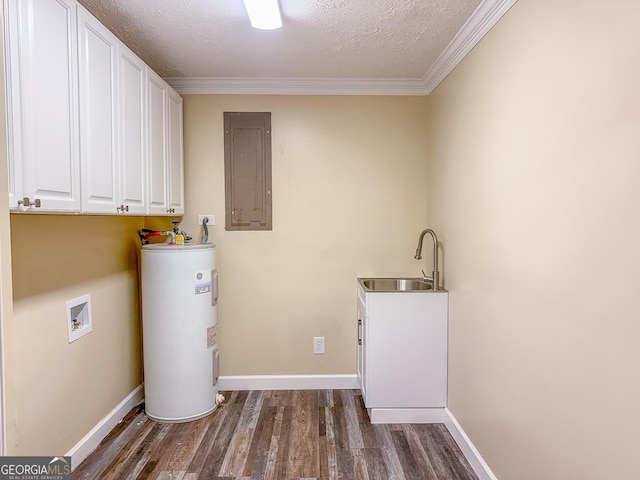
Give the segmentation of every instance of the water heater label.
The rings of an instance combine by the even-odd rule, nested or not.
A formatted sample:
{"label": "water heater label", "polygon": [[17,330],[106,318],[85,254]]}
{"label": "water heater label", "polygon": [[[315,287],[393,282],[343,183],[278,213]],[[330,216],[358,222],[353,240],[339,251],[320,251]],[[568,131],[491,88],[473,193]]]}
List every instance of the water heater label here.
{"label": "water heater label", "polygon": [[215,325],[207,328],[207,349],[212,348],[216,345],[217,341],[217,336],[216,327]]}
{"label": "water heater label", "polygon": [[211,276],[211,270],[207,270],[205,271],[197,271],[195,274],[195,295],[211,292],[212,285]]}

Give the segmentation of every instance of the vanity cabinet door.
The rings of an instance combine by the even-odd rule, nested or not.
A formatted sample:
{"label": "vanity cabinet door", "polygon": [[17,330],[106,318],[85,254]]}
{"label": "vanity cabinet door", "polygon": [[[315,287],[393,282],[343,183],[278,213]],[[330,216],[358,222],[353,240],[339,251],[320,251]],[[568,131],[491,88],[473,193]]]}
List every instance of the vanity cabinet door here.
{"label": "vanity cabinet door", "polygon": [[418,293],[396,293],[374,292],[364,294],[365,318],[363,332],[364,341],[362,375],[366,394],[364,398],[366,407],[375,409],[396,408],[442,408],[446,406],[447,392],[447,330],[448,294],[444,292]]}
{"label": "vanity cabinet door", "polygon": [[361,288],[358,288],[357,322],[357,341],[358,345],[357,350],[358,360],[357,358],[358,372],[358,378],[363,399],[366,405],[367,394],[366,381],[366,373],[365,350],[367,346],[366,342],[365,329],[367,321],[366,316],[365,295]]}

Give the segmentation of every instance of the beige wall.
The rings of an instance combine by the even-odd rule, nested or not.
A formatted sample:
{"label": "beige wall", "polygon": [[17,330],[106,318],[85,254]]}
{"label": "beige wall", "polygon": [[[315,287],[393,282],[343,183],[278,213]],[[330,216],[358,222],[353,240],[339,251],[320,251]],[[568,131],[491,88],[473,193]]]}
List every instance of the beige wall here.
{"label": "beige wall", "polygon": [[[217,224],[210,235],[218,247],[218,267],[221,281],[219,311],[219,336],[222,375],[303,374],[356,374],[356,277],[370,275],[419,275],[423,264],[413,259],[417,238],[426,221],[426,98],[370,97],[236,96],[188,95],[184,96],[185,130],[186,213],[183,224],[187,231],[200,238],[196,214],[215,214]],[[273,193],[273,232],[225,232],[224,225],[223,111],[272,111]],[[312,355],[312,336],[326,336],[326,355]]]}
{"label": "beige wall", "polygon": [[[11,231],[13,274],[13,296],[12,337],[7,339],[12,344],[13,354],[10,359],[14,385],[15,408],[7,422],[15,427],[15,440],[8,446],[11,453],[23,455],[46,455],[66,453],[74,445],[141,383],[141,370],[137,263],[138,239],[137,231],[143,224],[142,218],[36,215],[11,215]],[[91,294],[93,331],[72,344],[68,343],[66,320],[66,301],[88,293]]]}
{"label": "beige wall", "polygon": [[430,97],[431,116],[428,182],[429,220],[443,240],[445,284],[450,291],[450,362],[449,407],[499,479],[628,480],[640,478],[640,458],[637,454],[640,349],[637,342],[640,337],[640,214],[640,34],[638,28],[640,1],[520,0]]}

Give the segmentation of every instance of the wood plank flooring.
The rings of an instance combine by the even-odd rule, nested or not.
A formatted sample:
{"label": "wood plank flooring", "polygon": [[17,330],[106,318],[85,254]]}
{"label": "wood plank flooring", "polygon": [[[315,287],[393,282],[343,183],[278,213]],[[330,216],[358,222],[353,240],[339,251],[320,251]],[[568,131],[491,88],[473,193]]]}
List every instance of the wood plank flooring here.
{"label": "wood plank flooring", "polygon": [[99,446],[73,473],[73,479],[231,480],[478,480],[443,424],[410,424],[372,425],[369,420],[359,390],[311,390],[307,391],[243,391],[225,392],[226,402],[204,419],[182,424],[159,424],[147,418],[142,405],[130,412]]}

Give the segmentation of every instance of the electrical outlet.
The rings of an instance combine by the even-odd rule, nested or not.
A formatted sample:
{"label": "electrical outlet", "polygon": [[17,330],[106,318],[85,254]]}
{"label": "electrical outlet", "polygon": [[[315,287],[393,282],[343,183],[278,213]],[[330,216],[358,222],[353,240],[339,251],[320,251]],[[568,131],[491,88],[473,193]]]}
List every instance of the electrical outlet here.
{"label": "electrical outlet", "polygon": [[314,337],[313,340],[313,353],[316,354],[324,354],[325,352],[325,337]]}
{"label": "electrical outlet", "polygon": [[207,225],[209,226],[213,226],[214,224],[214,215],[212,214],[209,214],[205,215],[198,215],[198,225],[203,225],[203,221],[205,217],[206,218],[208,219]]}

